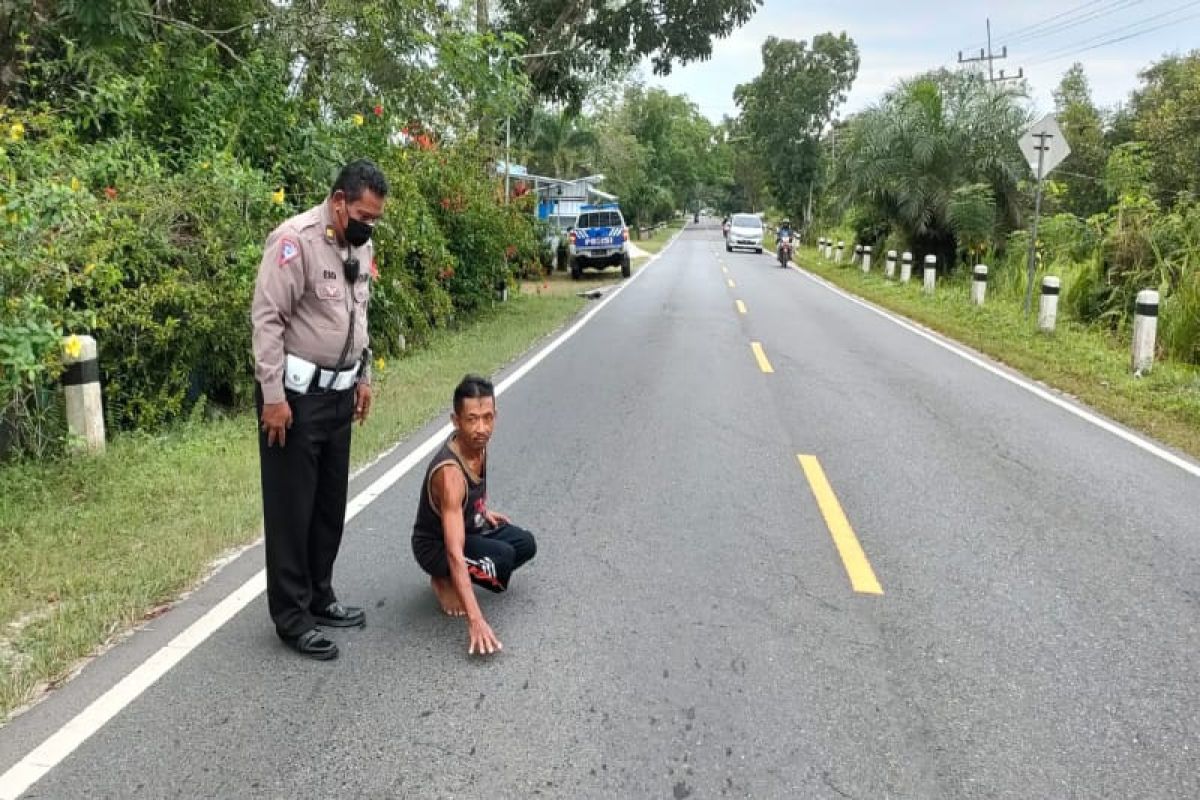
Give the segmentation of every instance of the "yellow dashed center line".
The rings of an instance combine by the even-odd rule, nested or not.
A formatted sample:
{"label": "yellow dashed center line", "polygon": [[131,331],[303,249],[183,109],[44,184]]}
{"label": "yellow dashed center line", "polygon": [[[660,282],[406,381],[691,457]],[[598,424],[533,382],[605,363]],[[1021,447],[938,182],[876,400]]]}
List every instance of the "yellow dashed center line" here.
{"label": "yellow dashed center line", "polygon": [[751,346],[760,369],[765,373],[774,373],[773,368],[767,358],[760,342],[752,342]]}
{"label": "yellow dashed center line", "polygon": [[736,286],[735,282],[731,279],[727,279],[727,284],[729,288],[735,288]]}
{"label": "yellow dashed center line", "polygon": [[860,593],[882,595],[883,591],[869,562],[817,458],[809,455],[797,455],[848,574],[853,590]]}
{"label": "yellow dashed center line", "polygon": [[743,301],[739,299],[735,302],[739,313],[745,315],[747,311],[746,307]]}

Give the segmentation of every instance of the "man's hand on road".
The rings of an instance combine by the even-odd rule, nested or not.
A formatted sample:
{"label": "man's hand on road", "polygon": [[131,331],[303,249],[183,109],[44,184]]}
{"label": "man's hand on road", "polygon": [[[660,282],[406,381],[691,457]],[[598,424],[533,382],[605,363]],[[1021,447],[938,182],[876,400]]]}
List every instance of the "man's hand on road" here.
{"label": "man's hand on road", "polygon": [[276,403],[264,404],[261,420],[261,428],[267,435],[267,443],[269,447],[277,443],[282,447],[286,445],[286,432],[291,426],[293,418],[292,412],[287,401]]}
{"label": "man's hand on road", "polygon": [[366,419],[370,411],[372,399],[372,394],[370,385],[361,383],[356,387],[355,408],[354,418],[361,425]]}
{"label": "man's hand on road", "polygon": [[468,619],[469,636],[470,640],[468,654],[489,655],[502,650],[503,646],[483,617]]}

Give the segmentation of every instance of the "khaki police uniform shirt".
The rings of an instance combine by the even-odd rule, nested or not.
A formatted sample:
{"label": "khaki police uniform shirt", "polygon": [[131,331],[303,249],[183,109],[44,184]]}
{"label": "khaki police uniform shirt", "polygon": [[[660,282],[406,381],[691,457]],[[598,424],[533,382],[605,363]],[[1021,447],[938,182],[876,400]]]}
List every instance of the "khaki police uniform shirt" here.
{"label": "khaki police uniform shirt", "polygon": [[[358,363],[368,343],[367,310],[371,277],[375,272],[372,242],[352,250],[360,263],[360,276],[352,288],[343,273],[343,261],[349,251],[349,245],[337,243],[330,204],[329,200],[284,222],[269,235],[257,276],[251,312],[256,376],[267,404],[285,401],[284,381],[285,355],[295,355],[326,369],[347,368]],[[337,364],[347,339],[352,309],[356,309],[354,334],[343,364]],[[363,369],[363,382],[370,382],[370,364]]]}

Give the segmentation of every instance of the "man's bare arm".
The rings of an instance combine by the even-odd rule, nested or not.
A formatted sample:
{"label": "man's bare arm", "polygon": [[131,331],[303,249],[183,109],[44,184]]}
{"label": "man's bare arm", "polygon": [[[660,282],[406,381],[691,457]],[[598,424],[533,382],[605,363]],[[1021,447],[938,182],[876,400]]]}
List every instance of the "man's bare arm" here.
{"label": "man's bare arm", "polygon": [[448,465],[437,471],[431,483],[433,499],[441,517],[446,552],[452,584],[466,613],[470,636],[469,653],[489,654],[503,648],[484,618],[474,594],[467,568],[464,552],[466,536],[462,512],[467,492],[466,480],[460,470]]}

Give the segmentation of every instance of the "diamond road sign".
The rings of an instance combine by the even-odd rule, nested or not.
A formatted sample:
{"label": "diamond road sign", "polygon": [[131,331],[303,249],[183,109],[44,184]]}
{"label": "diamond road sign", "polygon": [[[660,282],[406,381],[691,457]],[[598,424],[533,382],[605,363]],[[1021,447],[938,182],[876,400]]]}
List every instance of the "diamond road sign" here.
{"label": "diamond road sign", "polygon": [[1035,176],[1038,176],[1039,156],[1041,156],[1041,177],[1046,176],[1070,154],[1071,150],[1062,131],[1053,115],[1047,115],[1028,129],[1018,142],[1020,148]]}

